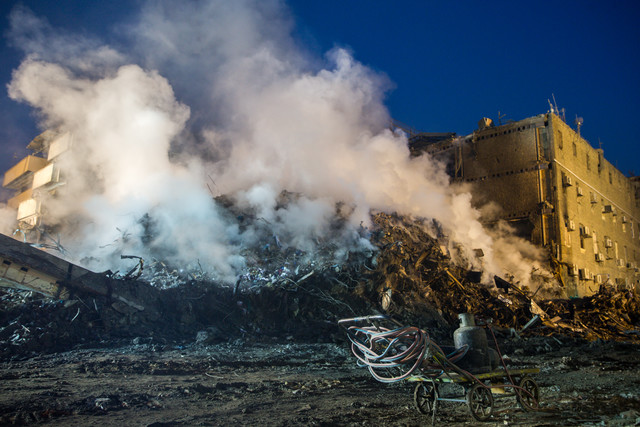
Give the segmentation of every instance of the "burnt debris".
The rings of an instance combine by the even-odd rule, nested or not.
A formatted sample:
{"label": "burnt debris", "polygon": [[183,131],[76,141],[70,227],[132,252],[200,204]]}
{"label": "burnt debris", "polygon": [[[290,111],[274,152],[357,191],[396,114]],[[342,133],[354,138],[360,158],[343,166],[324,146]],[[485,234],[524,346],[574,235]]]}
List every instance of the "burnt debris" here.
{"label": "burnt debris", "polygon": [[[247,255],[252,262],[234,285],[224,285],[210,280],[204,275],[181,275],[160,262],[144,264],[143,260],[132,256],[135,266],[123,275],[112,273],[94,273],[12,239],[3,242],[1,280],[6,288],[0,298],[0,353],[3,357],[26,356],[34,352],[48,352],[115,339],[135,339],[158,343],[185,342],[218,342],[241,336],[256,339],[275,336],[309,341],[342,339],[335,320],[364,313],[387,313],[402,321],[428,330],[436,340],[447,339],[457,324],[457,313],[474,313],[478,318],[491,319],[498,332],[513,336],[569,336],[576,339],[629,341],[640,339],[638,293],[603,286],[595,295],[583,299],[534,301],[530,292],[504,279],[496,278],[496,287],[478,283],[478,273],[454,264],[447,250],[427,230],[430,224],[399,215],[379,213],[373,216],[373,227],[365,232],[376,250],[347,254],[339,263],[330,255],[313,257],[291,247],[278,247],[275,237],[268,248],[263,247]],[[328,253],[337,249],[328,245],[319,249]]]}

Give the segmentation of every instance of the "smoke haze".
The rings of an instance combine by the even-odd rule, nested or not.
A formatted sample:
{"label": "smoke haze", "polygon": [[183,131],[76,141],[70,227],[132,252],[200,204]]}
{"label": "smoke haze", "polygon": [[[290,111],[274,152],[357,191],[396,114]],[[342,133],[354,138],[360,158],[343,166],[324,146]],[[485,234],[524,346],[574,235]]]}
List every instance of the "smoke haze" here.
{"label": "smoke haze", "polygon": [[[336,47],[323,58],[314,58],[290,36],[295,24],[280,1],[205,1],[181,3],[148,1],[135,16],[118,27],[128,38],[127,48],[113,47],[73,34],[61,34],[22,6],[12,12],[12,41],[26,53],[8,88],[11,99],[30,104],[39,114],[42,128],[72,134],[74,148],[60,161],[67,185],[48,203],[48,215],[59,223],[69,255],[94,268],[113,268],[122,252],[187,264],[198,261],[215,272],[220,280],[232,282],[246,264],[241,249],[256,244],[263,234],[254,228],[243,229],[213,201],[212,195],[229,195],[239,207],[256,213],[283,245],[312,252],[320,239],[334,239],[348,250],[372,249],[360,231],[370,223],[370,212],[378,210],[436,219],[455,243],[461,243],[466,261],[483,265],[487,277],[508,271],[524,283],[536,254],[518,251],[513,241],[501,237],[500,248],[479,222],[479,212],[471,207],[471,194],[452,187],[443,167],[426,156],[410,157],[405,135],[388,130],[389,116],[384,104],[385,92],[393,86],[386,77],[360,64],[349,51]],[[347,225],[336,231],[332,225],[340,202]],[[293,195],[286,205],[278,204],[284,190]],[[474,248],[482,248],[485,255],[481,262],[472,255]]]}

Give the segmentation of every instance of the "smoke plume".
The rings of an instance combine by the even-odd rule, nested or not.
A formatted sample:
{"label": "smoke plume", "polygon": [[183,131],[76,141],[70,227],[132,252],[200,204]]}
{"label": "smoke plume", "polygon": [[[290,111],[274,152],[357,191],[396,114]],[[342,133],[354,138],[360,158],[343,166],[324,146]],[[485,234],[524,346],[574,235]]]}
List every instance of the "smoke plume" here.
{"label": "smoke plume", "polygon": [[[14,44],[22,47],[26,55],[8,87],[11,98],[31,105],[38,111],[42,127],[72,135],[73,149],[60,161],[67,185],[48,203],[48,215],[58,223],[69,253],[89,265],[109,268],[118,263],[116,255],[125,252],[164,259],[174,263],[202,262],[222,280],[233,281],[245,265],[242,250],[258,241],[261,233],[255,228],[241,229],[233,217],[225,213],[211,196],[225,195],[263,221],[280,244],[312,252],[320,239],[336,239],[348,250],[371,249],[361,230],[370,224],[370,211],[395,211],[412,216],[436,219],[455,242],[462,245],[467,261],[478,264],[472,249],[482,248],[485,255],[482,262],[487,275],[503,274],[505,267],[523,276],[524,255],[516,251],[504,256],[513,245],[502,238],[500,256],[494,248],[496,241],[481,227],[478,211],[471,207],[471,194],[452,188],[443,167],[426,156],[410,157],[405,135],[386,128],[390,118],[384,104],[385,92],[392,86],[387,77],[362,65],[346,49],[334,48],[323,58],[314,58],[291,37],[294,21],[280,1],[250,1],[148,2],[129,21],[117,27],[126,32],[127,46],[113,47],[72,34],[60,34],[25,8],[14,9],[12,35]],[[338,205],[346,225],[336,231],[334,224]],[[280,203],[284,193],[290,196],[286,204]]]}

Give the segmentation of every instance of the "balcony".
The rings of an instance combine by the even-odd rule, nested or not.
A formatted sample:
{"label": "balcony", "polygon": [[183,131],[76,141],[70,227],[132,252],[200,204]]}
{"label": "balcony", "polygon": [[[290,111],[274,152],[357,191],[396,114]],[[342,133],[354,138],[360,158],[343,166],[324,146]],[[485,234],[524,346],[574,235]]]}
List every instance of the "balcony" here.
{"label": "balcony", "polygon": [[47,157],[49,161],[54,159],[63,153],[69,150],[71,143],[71,136],[68,132],[62,135],[51,141],[50,145],[49,145]]}
{"label": "balcony", "polygon": [[33,197],[33,190],[29,189],[25,191],[11,198],[7,201],[7,205],[12,208],[14,209],[18,209],[19,205],[24,201]]}
{"label": "balcony", "polygon": [[39,170],[46,166],[48,162],[47,159],[30,155],[23,159],[7,171],[4,174],[3,186],[10,189],[19,190],[23,188],[31,186],[31,179],[34,172]]}
{"label": "balcony", "polygon": [[32,188],[34,189],[39,188],[45,186],[49,186],[58,182],[59,178],[59,171],[53,164],[49,164],[43,168],[33,173],[33,177]]}

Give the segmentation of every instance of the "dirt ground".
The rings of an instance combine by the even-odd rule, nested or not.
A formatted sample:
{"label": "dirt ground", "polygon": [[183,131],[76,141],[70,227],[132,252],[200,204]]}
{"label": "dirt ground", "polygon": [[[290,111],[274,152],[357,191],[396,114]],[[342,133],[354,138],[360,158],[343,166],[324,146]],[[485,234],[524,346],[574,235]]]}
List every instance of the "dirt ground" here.
{"label": "dirt ground", "polygon": [[[382,384],[373,380],[365,369],[357,367],[346,342],[305,344],[285,340],[256,342],[238,340],[229,343],[210,345],[193,344],[184,346],[154,343],[151,339],[137,338],[130,342],[107,348],[87,348],[2,362],[0,366],[0,424],[39,424],[73,426],[168,426],[265,425],[272,426],[317,425],[418,426],[431,424],[431,417],[418,413],[413,406],[411,383]],[[562,426],[578,425],[617,426],[640,425],[640,345],[625,343],[578,343],[565,338],[537,338],[505,342],[502,348],[511,367],[538,367],[542,370],[535,378],[539,385],[541,406],[538,412],[523,412],[512,398],[498,400],[491,420],[483,425]],[[445,402],[438,408],[435,425],[477,425],[464,404]]]}

